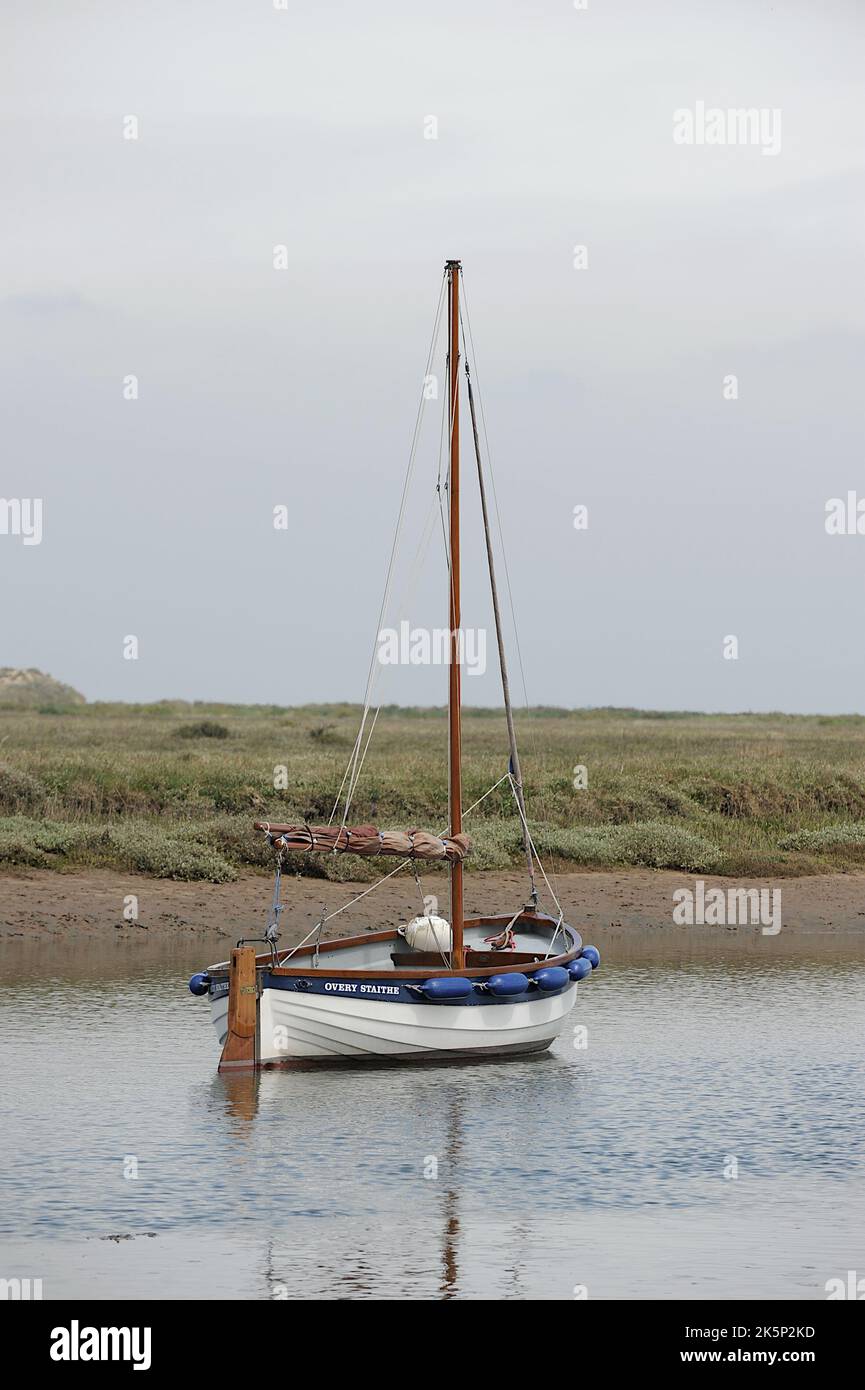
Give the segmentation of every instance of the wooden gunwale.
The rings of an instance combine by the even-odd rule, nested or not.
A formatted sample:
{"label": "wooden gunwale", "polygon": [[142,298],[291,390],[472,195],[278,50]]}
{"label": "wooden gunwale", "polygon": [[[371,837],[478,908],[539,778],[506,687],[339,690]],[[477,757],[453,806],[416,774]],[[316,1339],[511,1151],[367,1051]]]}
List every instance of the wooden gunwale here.
{"label": "wooden gunwale", "polygon": [[[462,969],[419,967],[408,969],[380,967],[376,969],[330,969],[325,966],[316,968],[308,964],[272,967],[270,953],[256,956],[257,969],[280,977],[293,978],[318,975],[337,980],[379,980],[383,978],[408,981],[451,976],[478,978],[526,970],[525,963],[495,965],[473,968],[467,966]],[[320,943],[318,950],[321,955],[355,945],[401,939],[395,928]],[[513,921],[512,915],[504,915],[466,919],[465,927],[508,925]],[[543,967],[564,966],[578,957],[581,946],[542,960]],[[518,917],[513,925],[556,925],[555,919],[542,914],[527,912]],[[224,962],[209,968],[208,973],[212,978],[228,974],[228,963]],[[310,945],[298,950],[292,959],[313,954],[316,947]]]}
{"label": "wooden gunwale", "polygon": [[[491,966],[474,969],[466,967],[461,970],[424,968],[412,970],[397,969],[355,970],[287,968],[283,967],[271,969],[269,973],[281,977],[302,977],[319,974],[335,980],[381,980],[384,976],[388,979],[412,981],[441,977],[481,978],[501,974],[526,971],[524,963],[511,965]],[[578,952],[575,947],[571,952],[543,960],[544,967],[563,966],[577,958]]]}

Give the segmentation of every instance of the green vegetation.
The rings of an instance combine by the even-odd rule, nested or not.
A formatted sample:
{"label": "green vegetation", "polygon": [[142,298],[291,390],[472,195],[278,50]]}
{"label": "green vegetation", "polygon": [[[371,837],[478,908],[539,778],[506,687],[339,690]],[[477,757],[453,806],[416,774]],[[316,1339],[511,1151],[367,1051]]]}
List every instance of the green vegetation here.
{"label": "green vegetation", "polygon": [[[0,703],[0,866],[107,866],[167,877],[221,881],[272,864],[272,853],[252,825],[253,819],[327,821],[354,741],[360,713],[356,706],[252,707],[165,702],[147,706],[84,704],[32,708]],[[825,872],[865,863],[865,717],[670,714],[610,709],[577,711],[538,708],[518,720],[532,828],[539,851],[555,867],[643,866],[753,876]],[[383,709],[350,818],[394,828],[445,828],[447,799],[446,725],[443,710]],[[464,718],[464,803],[468,807],[502,776],[508,764],[505,725],[501,711],[468,709]],[[465,822],[475,844],[470,868],[501,869],[521,863],[519,825],[507,784],[497,789]],[[325,877],[370,879],[381,873],[381,864],[347,857],[294,856],[292,868]],[[274,770],[287,768],[287,790],[274,791]],[[574,768],[587,768],[588,786],[574,790]]]}
{"label": "green vegetation", "polygon": [[177,732],[178,737],[190,739],[210,738],[225,739],[230,737],[230,730],[224,725],[212,720],[205,720],[195,723],[183,724],[178,727]]}

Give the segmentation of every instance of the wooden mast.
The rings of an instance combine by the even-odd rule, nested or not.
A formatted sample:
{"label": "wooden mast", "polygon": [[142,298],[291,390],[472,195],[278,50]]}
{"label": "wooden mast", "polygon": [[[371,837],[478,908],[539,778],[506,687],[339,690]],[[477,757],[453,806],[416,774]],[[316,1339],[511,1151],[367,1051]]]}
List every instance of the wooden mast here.
{"label": "wooden mast", "polygon": [[[450,457],[449,476],[449,625],[451,646],[449,669],[449,801],[450,835],[456,835],[462,831],[461,782],[461,672],[460,661],[461,649],[459,471],[459,280],[462,264],[457,260],[447,260],[448,285]],[[451,963],[453,970],[461,970],[465,967],[464,931],[463,868],[461,861],[451,865],[451,924],[453,937]]]}

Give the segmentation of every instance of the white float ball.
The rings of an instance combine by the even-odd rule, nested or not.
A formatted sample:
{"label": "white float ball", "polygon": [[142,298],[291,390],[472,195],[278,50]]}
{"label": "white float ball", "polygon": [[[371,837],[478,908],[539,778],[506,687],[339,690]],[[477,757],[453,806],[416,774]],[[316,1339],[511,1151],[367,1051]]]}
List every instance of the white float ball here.
{"label": "white float ball", "polygon": [[449,952],[452,947],[452,933],[449,921],[439,916],[415,917],[406,927],[404,933],[407,944],[413,949],[420,951],[436,951]]}

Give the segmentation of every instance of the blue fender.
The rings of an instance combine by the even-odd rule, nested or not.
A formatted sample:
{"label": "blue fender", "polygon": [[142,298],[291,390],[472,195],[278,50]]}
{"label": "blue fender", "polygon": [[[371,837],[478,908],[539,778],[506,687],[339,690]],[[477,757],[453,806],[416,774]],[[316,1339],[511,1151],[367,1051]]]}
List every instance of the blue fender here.
{"label": "blue fender", "polygon": [[529,980],[525,974],[518,972],[508,972],[510,973],[493,976],[487,982],[488,991],[497,997],[513,996],[525,993],[529,986]]}
{"label": "blue fender", "polygon": [[572,980],[579,981],[589,976],[592,972],[592,967],[591,963],[588,959],[578,958],[568,964],[568,974]]}
{"label": "blue fender", "polygon": [[472,982],[468,979],[460,977],[437,977],[427,981],[419,987],[428,998],[441,1000],[458,999],[465,998],[472,994],[473,989]]}
{"label": "blue fender", "polygon": [[581,958],[589,961],[593,969],[599,968],[601,961],[600,953],[593,945],[588,945],[583,947],[581,954]]}
{"label": "blue fender", "polygon": [[541,990],[547,992],[558,991],[570,983],[570,975],[565,967],[553,966],[543,968],[535,973],[532,979]]}
{"label": "blue fender", "polygon": [[196,996],[202,996],[207,994],[210,986],[210,976],[205,972],[200,972],[193,974],[188,983],[188,986],[191,993]]}

